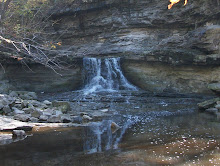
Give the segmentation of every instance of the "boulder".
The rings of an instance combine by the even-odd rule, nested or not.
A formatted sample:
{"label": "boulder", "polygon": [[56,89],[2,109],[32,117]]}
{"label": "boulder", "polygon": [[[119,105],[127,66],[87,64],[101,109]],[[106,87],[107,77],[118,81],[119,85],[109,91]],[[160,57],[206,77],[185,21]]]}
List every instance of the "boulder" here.
{"label": "boulder", "polygon": [[19,109],[22,109],[22,107],[23,109],[22,104],[16,104],[13,106]]}
{"label": "boulder", "polygon": [[88,113],[84,112],[80,112],[80,116],[86,115],[90,115]]}
{"label": "boulder", "polygon": [[15,138],[22,138],[26,137],[26,134],[24,130],[13,130],[12,133],[12,137]]}
{"label": "boulder", "polygon": [[43,108],[47,108],[48,107],[44,104],[36,100],[31,100],[30,104],[31,104],[35,107]]}
{"label": "boulder", "polygon": [[82,123],[82,117],[78,116],[72,116],[71,119],[72,119],[72,123],[78,123],[78,124]]}
{"label": "boulder", "polygon": [[50,116],[52,116],[54,114],[54,110],[49,108],[47,109],[46,109],[43,111],[43,115]]}
{"label": "boulder", "polygon": [[52,115],[48,120],[48,122],[53,123],[60,123],[61,121],[61,120],[60,116]]}
{"label": "boulder", "polygon": [[218,104],[214,107],[220,111],[220,104]]}
{"label": "boulder", "polygon": [[14,91],[13,91],[9,93],[9,96],[14,97],[18,97],[18,93]]}
{"label": "boulder", "polygon": [[44,104],[49,106],[52,105],[52,102],[48,101],[49,100],[44,100],[43,102]]}
{"label": "boulder", "polygon": [[56,110],[54,113],[54,115],[58,116],[63,114],[60,110]]}
{"label": "boulder", "polygon": [[29,96],[27,97],[34,100],[38,99],[37,98],[37,96],[35,92],[29,92],[25,95]]}
{"label": "boulder", "polygon": [[42,111],[35,109],[37,110],[34,110],[31,114],[32,117],[38,118],[44,113]]}
{"label": "boulder", "polygon": [[220,83],[211,83],[213,84],[209,84],[208,87],[209,89],[219,94],[220,94]]}
{"label": "boulder", "polygon": [[28,105],[30,101],[28,100],[23,100],[22,103],[22,107],[24,108],[28,107]]}
{"label": "boulder", "polygon": [[118,125],[114,122],[112,122],[111,125],[111,129],[112,133],[113,133],[119,129],[120,128],[119,125]]}
{"label": "boulder", "polygon": [[64,115],[60,115],[61,121],[64,123],[68,123],[72,121],[71,117],[69,117],[71,116],[66,114]]}
{"label": "boulder", "polygon": [[2,110],[6,115],[7,115],[12,112],[11,108],[8,106],[4,106]]}
{"label": "boulder", "polygon": [[1,102],[0,105],[0,110],[4,108],[4,106]]}
{"label": "boulder", "polygon": [[18,114],[14,116],[14,119],[17,120],[24,122],[28,122],[30,118],[30,116],[25,114]]}
{"label": "boulder", "polygon": [[27,114],[30,114],[35,111],[35,108],[33,107],[27,107],[29,108],[25,108],[21,109]]}
{"label": "boulder", "polygon": [[53,107],[57,107],[59,109],[64,113],[66,113],[70,111],[71,111],[70,103],[66,101],[53,101],[52,104]]}
{"label": "boulder", "polygon": [[205,110],[205,112],[213,114],[215,114],[219,111],[218,110],[217,108],[209,108]]}
{"label": "boulder", "polygon": [[218,120],[220,120],[220,112],[217,112],[216,115]]}
{"label": "boulder", "polygon": [[24,114],[25,112],[15,107],[12,107],[12,108],[14,115],[19,114]]}
{"label": "boulder", "polygon": [[15,102],[15,98],[5,94],[0,94],[0,104],[3,105],[10,105]]}
{"label": "boulder", "polygon": [[30,99],[35,100],[37,99],[37,96],[35,92],[21,91],[12,91],[9,95],[12,97],[20,97],[21,99],[28,100],[32,100]]}
{"label": "boulder", "polygon": [[48,121],[49,117],[49,116],[43,114],[43,116],[42,114],[39,118],[40,121]]}
{"label": "boulder", "polygon": [[39,119],[34,117],[30,117],[30,121],[34,123],[37,123]]}
{"label": "boulder", "polygon": [[105,109],[99,110],[104,113],[109,111],[109,109],[105,108],[107,109]]}
{"label": "boulder", "polygon": [[220,100],[220,98],[213,98],[215,99],[211,99],[197,104],[200,111],[201,110],[205,110],[209,108],[214,107],[218,100],[219,102]]}
{"label": "boulder", "polygon": [[30,108],[34,107],[32,103],[29,101],[27,107]]}
{"label": "boulder", "polygon": [[94,118],[91,118],[91,117],[87,115],[83,115],[82,117],[83,121],[90,121]]}

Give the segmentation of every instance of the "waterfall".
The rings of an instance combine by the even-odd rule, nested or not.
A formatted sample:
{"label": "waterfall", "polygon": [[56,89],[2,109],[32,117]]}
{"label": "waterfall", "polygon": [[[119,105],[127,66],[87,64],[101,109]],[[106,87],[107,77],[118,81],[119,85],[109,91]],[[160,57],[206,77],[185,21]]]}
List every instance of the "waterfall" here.
{"label": "waterfall", "polygon": [[123,74],[120,67],[120,58],[107,58],[103,59],[99,58],[85,58],[83,59],[84,75],[84,89],[83,89],[86,94],[103,91],[111,92],[121,90],[137,90],[137,88],[128,82],[128,81]]}

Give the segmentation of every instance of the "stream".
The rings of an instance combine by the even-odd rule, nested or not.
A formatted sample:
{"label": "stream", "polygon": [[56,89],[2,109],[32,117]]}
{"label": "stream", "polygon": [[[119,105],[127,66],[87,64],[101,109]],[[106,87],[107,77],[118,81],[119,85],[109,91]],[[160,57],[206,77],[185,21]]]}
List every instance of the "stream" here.
{"label": "stream", "polygon": [[[141,90],[129,83],[123,75],[120,69],[119,60],[121,59],[111,58],[102,60],[95,58],[84,59],[85,79],[84,85],[82,89],[77,91],[60,93],[39,94],[40,99],[69,101],[72,109],[72,114],[78,114],[85,112],[93,116],[94,121],[74,127],[58,128],[40,127],[31,132],[26,139],[8,144],[0,145],[0,166],[58,166],[62,165],[69,166],[103,166],[152,165],[214,165],[220,165],[220,151],[219,147],[220,141],[220,126],[219,119],[211,115],[197,112],[197,103],[203,101],[210,97],[191,94],[154,93]],[[119,128],[112,128],[112,122],[117,124]]]}

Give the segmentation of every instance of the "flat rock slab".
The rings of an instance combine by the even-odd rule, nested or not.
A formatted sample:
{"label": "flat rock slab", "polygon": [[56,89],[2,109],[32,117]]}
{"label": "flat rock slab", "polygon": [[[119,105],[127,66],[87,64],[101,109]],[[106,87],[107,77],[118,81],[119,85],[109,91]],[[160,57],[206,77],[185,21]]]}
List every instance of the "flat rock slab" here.
{"label": "flat rock slab", "polygon": [[5,116],[0,116],[0,131],[4,131],[19,130],[31,131],[33,127],[33,125],[32,124],[23,122],[16,120],[10,118]]}

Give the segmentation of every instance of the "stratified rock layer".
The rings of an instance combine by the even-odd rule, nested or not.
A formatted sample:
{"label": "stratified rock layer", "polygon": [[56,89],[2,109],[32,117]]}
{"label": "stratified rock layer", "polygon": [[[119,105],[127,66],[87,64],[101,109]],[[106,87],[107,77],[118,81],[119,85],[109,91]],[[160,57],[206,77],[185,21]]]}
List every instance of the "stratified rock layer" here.
{"label": "stratified rock layer", "polygon": [[[220,25],[219,27],[220,6],[219,1],[213,0],[203,0],[191,1],[185,6],[181,3],[177,4],[170,10],[166,9],[169,1],[154,0],[156,1],[146,0],[107,0],[105,1],[91,0],[89,1],[78,1],[72,4],[56,7],[52,12],[52,16],[56,23],[47,30],[55,36],[60,35],[63,45],[63,54],[82,56],[113,55],[113,54],[129,56],[147,56],[152,55],[156,56],[160,55],[173,56],[179,57],[185,55],[189,57],[197,55],[220,54]],[[219,64],[219,56],[217,60]]]}
{"label": "stratified rock layer", "polygon": [[[168,91],[186,93],[192,92],[201,93],[212,93],[212,90],[208,89],[208,85],[214,83],[219,83],[220,77],[220,4],[219,0],[203,0],[189,1],[186,6],[182,6],[184,1],[174,5],[171,10],[166,9],[170,1],[153,0],[92,0],[86,1],[82,0],[78,0],[71,3],[63,2],[53,8],[50,13],[53,24],[45,28],[46,33],[50,35],[50,40],[63,43],[55,52],[60,57],[65,57],[67,62],[71,64],[78,58],[90,56],[102,57],[109,56],[119,56],[125,58],[122,62],[122,68],[129,81],[143,89],[158,92]],[[29,70],[20,70],[22,66],[14,65],[10,65],[2,63],[6,70],[6,74],[0,68],[0,92],[4,91],[6,92],[10,89],[15,89],[37,91],[66,91],[79,89],[82,85],[81,71],[82,66],[78,60],[74,67],[67,71],[59,71],[62,77],[41,66],[31,64],[30,66],[33,71]]]}
{"label": "stratified rock layer", "polygon": [[89,1],[78,1],[72,4],[60,6],[53,9],[52,16],[56,23],[48,29],[52,37],[62,34],[60,39],[63,44],[63,50],[59,53],[73,57],[96,56],[120,56],[124,58],[122,62],[122,68],[125,74],[132,83],[143,89],[158,92],[170,91],[175,92],[188,93],[192,92],[199,93],[212,93],[208,88],[208,84],[220,81],[220,19],[220,6],[219,1],[200,0],[194,1],[189,1],[187,5],[183,7],[183,1],[177,4],[170,10],[166,9],[169,1],[154,0],[156,1],[144,0],[109,0],[103,1],[91,0]]}

